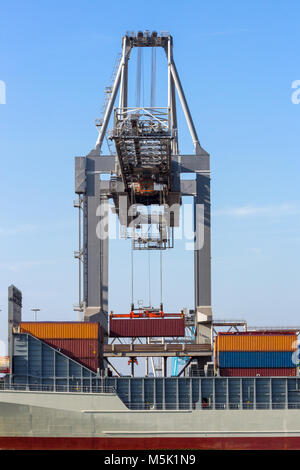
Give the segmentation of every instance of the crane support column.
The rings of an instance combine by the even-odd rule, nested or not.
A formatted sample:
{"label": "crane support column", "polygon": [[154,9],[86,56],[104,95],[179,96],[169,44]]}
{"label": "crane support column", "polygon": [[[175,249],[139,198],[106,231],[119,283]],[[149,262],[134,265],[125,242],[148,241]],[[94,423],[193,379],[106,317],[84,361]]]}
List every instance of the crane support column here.
{"label": "crane support column", "polygon": [[92,151],[87,157],[75,157],[75,193],[83,195],[84,205],[83,228],[84,241],[83,252],[83,274],[84,296],[83,302],[84,316],[84,321],[96,321],[100,323],[107,335],[108,329],[108,254],[109,250],[108,209],[108,201],[109,193],[108,182],[100,180],[101,173],[108,173],[115,169],[115,156],[95,156]]}
{"label": "crane support column", "polygon": [[[195,299],[194,301],[195,315],[195,340],[197,344],[207,343],[211,343],[212,321],[211,292],[211,235],[210,206],[210,156],[201,146],[195,155],[172,155],[172,170],[173,186],[175,190],[179,191],[181,196],[193,196],[194,202],[194,286]],[[187,180],[180,180],[179,175],[183,173],[195,174],[195,179]]]}
{"label": "crane support column", "polygon": [[210,178],[209,174],[196,174],[196,194],[194,204],[194,230],[196,234],[195,240],[194,261],[195,275],[194,273],[195,287],[195,303],[196,343],[211,343],[212,321],[211,292],[211,240],[210,232],[211,228],[210,213]]}

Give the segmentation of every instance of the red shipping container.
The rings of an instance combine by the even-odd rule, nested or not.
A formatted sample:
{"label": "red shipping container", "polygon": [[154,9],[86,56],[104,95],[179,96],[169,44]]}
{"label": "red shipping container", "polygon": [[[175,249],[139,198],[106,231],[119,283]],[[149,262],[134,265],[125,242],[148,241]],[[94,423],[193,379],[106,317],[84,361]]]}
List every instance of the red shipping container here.
{"label": "red shipping container", "polygon": [[110,337],[181,337],[185,336],[185,322],[184,318],[180,319],[170,319],[161,318],[157,319],[110,319]]}
{"label": "red shipping container", "polygon": [[78,362],[84,366],[96,372],[98,367],[98,356],[99,352],[98,341],[97,339],[43,339],[43,341],[52,347],[58,350],[63,354]]}
{"label": "red shipping container", "polygon": [[284,377],[289,376],[297,376],[297,368],[220,368],[220,376],[225,377],[251,377],[262,376],[260,377],[280,376]]}

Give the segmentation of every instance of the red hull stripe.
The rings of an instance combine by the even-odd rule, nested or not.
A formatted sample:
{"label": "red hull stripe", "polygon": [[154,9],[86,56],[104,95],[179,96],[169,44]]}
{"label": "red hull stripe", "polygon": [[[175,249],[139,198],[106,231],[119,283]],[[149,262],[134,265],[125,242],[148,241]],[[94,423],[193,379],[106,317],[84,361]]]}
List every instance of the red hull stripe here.
{"label": "red hull stripe", "polygon": [[300,450],[300,436],[298,437],[241,437],[189,438],[178,437],[174,438],[170,437],[156,438],[108,438],[86,437],[0,437],[0,449],[3,450],[169,450],[194,450],[198,449],[207,450]]}

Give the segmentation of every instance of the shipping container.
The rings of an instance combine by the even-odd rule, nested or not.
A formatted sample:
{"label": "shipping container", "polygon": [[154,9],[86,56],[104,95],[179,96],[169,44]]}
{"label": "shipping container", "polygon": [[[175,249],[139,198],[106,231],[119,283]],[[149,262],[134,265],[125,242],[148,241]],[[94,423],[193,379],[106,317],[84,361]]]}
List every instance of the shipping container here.
{"label": "shipping container", "polygon": [[248,352],[242,351],[238,352],[226,351],[220,351],[218,357],[219,367],[222,368],[288,368],[296,366],[293,352],[280,351],[270,352],[271,351],[263,352]]}
{"label": "shipping container", "polygon": [[160,318],[156,319],[110,319],[110,337],[181,337],[185,336],[185,323],[184,319],[169,319]]}
{"label": "shipping container", "polygon": [[284,377],[289,376],[297,376],[297,368],[293,368],[222,368],[219,370],[220,376],[225,377],[252,377],[259,376],[264,377],[269,376],[280,376]]}
{"label": "shipping container", "polygon": [[8,368],[9,366],[10,359],[9,356],[0,356],[0,367],[3,368]]}
{"label": "shipping container", "polygon": [[0,359],[0,374],[9,373],[10,371],[9,367],[10,365],[10,360],[9,356],[1,356]]}
{"label": "shipping container", "polygon": [[261,352],[270,351],[295,351],[297,348],[297,334],[269,334],[245,334],[239,333],[237,334],[218,334],[216,345],[217,351],[263,351]]}
{"label": "shipping container", "polygon": [[53,339],[98,339],[99,335],[99,323],[93,322],[20,322],[20,333],[28,333],[40,339]]}
{"label": "shipping container", "polygon": [[99,355],[98,340],[96,339],[51,339],[43,339],[43,342],[58,350],[63,354],[73,359],[92,370],[96,372],[98,367],[98,353]]}
{"label": "shipping container", "polygon": [[293,335],[297,334],[297,330],[280,330],[274,329],[272,330],[257,330],[239,331],[221,332],[217,333],[221,336],[222,335],[248,336],[263,335]]}

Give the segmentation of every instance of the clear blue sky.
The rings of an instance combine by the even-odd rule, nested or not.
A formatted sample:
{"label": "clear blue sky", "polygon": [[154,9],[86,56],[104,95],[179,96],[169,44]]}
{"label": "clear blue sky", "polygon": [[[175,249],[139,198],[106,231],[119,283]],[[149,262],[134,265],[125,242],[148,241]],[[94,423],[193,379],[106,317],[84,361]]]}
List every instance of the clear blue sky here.
{"label": "clear blue sky", "polygon": [[[7,288],[12,282],[24,292],[24,320],[33,319],[30,307],[41,307],[40,320],[77,320],[71,306],[77,301],[77,266],[72,253],[77,248],[76,215],[72,205],[74,186],[73,156],[87,154],[95,143],[97,135],[93,120],[99,116],[105,86],[109,83],[115,56],[121,49],[121,37],[128,30],[146,29],[170,32],[174,38],[174,56],[202,146],[211,154],[212,186],[212,279],[213,310],[215,318],[246,318],[249,325],[300,325],[299,253],[300,245],[300,198],[299,181],[300,161],[299,140],[300,106],[292,103],[292,81],[300,79],[299,54],[299,1],[225,1],[173,0],[145,2],[57,1],[27,1],[2,2],[0,21],[0,79],[6,83],[6,104],[0,104],[0,137],[2,204],[0,226],[0,339],[7,339]],[[180,244],[165,257],[164,287],[166,311],[174,311],[193,306],[193,275],[192,254],[183,250]],[[128,243],[114,240],[111,245],[110,308],[123,313],[128,311],[130,300],[130,260]],[[183,125],[181,135],[181,150],[188,153],[191,149],[188,133]],[[163,77],[157,80],[159,97],[164,89]],[[139,283],[137,296],[148,297]],[[153,273],[157,267],[153,260]]]}

